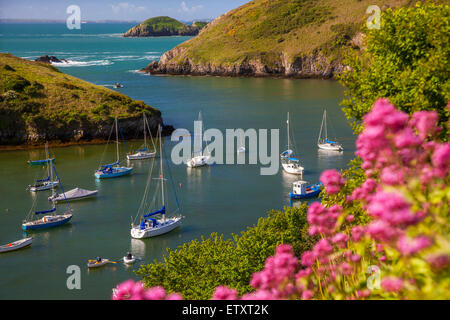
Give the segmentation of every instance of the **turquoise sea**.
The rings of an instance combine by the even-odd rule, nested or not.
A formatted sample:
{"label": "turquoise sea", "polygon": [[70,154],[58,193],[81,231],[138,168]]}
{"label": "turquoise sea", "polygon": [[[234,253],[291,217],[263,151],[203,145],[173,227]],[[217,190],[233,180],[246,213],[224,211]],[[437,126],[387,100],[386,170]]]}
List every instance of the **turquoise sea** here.
{"label": "turquoise sea", "polygon": [[[174,248],[183,243],[216,232],[226,234],[237,233],[253,225],[270,210],[298,204],[289,202],[288,194],[298,177],[279,172],[275,175],[260,176],[260,165],[214,165],[189,171],[185,165],[171,165],[173,184],[179,198],[185,218],[181,227],[165,235],[143,240],[132,240],[129,233],[131,219],[135,218],[143,195],[152,159],[133,163],[134,169],[132,175],[106,181],[96,181],[93,175],[99,164],[114,160],[115,150],[111,144],[72,146],[51,149],[56,157],[56,167],[66,191],[75,187],[99,190],[98,198],[71,203],[74,215],[71,223],[62,227],[29,233],[34,238],[32,246],[26,249],[0,255],[0,299],[110,299],[111,289],[124,280],[131,278],[138,279],[133,272],[143,263],[161,260],[167,248]],[[70,60],[68,64],[59,66],[61,71],[94,83],[111,88],[116,81],[125,86],[117,90],[161,110],[164,122],[178,128],[193,129],[193,122],[202,110],[205,128],[230,129],[280,129],[280,149],[286,145],[286,113],[290,112],[292,142],[305,170],[303,179],[315,184],[323,170],[330,168],[344,169],[354,156],[354,137],[339,104],[343,97],[343,89],[336,81],[314,80],[172,76],[150,76],[136,72],[189,37],[122,38],[121,34],[133,25],[127,24],[89,24],[83,24],[81,30],[68,30],[64,24],[0,24],[0,50],[28,59],[33,59],[46,54]],[[0,245],[22,238],[21,224],[35,200],[39,208],[47,209],[49,190],[39,193],[36,200],[26,189],[29,184],[45,175],[45,169],[27,166],[26,160],[43,157],[43,150],[0,152],[0,174],[3,182],[0,186]],[[342,154],[318,152],[316,144],[324,108],[328,113],[330,138],[336,135],[346,150]],[[87,260],[99,256],[112,259],[122,258],[129,250],[142,260],[128,268],[120,262],[94,271],[86,269]],[[81,268],[81,290],[68,290],[66,268],[75,264]],[[175,143],[166,138],[164,142],[164,155],[168,158]],[[139,142],[128,142],[128,148],[139,146]],[[152,183],[150,193],[156,187]]]}

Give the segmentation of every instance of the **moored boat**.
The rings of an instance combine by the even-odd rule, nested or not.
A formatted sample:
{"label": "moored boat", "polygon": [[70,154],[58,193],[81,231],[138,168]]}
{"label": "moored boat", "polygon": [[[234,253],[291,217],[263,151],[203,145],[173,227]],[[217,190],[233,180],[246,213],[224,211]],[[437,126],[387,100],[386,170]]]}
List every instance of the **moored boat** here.
{"label": "moored boat", "polygon": [[95,171],[94,176],[98,179],[113,178],[123,176],[130,174],[133,168],[131,167],[121,167],[119,163],[120,163],[119,158],[119,146],[118,131],[119,133],[118,125],[118,121],[116,117],[115,121],[116,139],[116,155],[117,159],[115,163],[105,165],[101,165],[99,169]]}
{"label": "moored boat", "polygon": [[293,157],[294,152],[290,147],[290,126],[289,111],[287,114],[287,150],[283,151],[280,155],[280,159],[283,170],[289,174],[302,175],[304,170],[303,166],[300,165],[300,160],[296,158]]}
{"label": "moored boat", "polygon": [[5,245],[0,246],[0,253],[8,252],[18,250],[25,247],[30,246],[32,243],[32,237],[28,237],[30,238],[26,238],[15,241],[16,242],[9,243]]}
{"label": "moored boat", "polygon": [[[337,152],[343,151],[343,148],[341,144],[340,144],[336,141],[332,141],[328,139],[327,124],[326,110],[324,110],[322,122],[318,140],[317,143],[319,149],[330,151],[339,151]],[[322,129],[324,132],[324,137],[322,137]]]}
{"label": "moored boat", "polygon": [[152,139],[151,132],[148,127],[148,124],[145,113],[143,113],[144,133],[144,145],[142,149],[137,150],[133,153],[128,154],[127,157],[128,160],[141,160],[150,158],[155,157],[156,153],[156,150],[149,152],[147,144],[147,140],[146,129],[148,129],[153,146],[155,150],[155,146]]}
{"label": "moored boat", "polygon": [[113,264],[117,263],[108,259],[98,258],[96,259],[88,260],[87,266],[89,267],[87,268],[97,268],[105,265],[111,263],[115,263]]}
{"label": "moored boat", "polygon": [[[163,158],[161,136],[161,129],[159,126],[160,152],[160,174],[158,180],[160,180],[158,187],[161,191],[161,199],[162,205],[160,209],[149,213],[142,216],[140,223],[137,225],[132,224],[132,227],[130,232],[132,237],[138,239],[147,238],[156,236],[167,233],[181,225],[182,217],[181,215],[174,216],[168,219],[166,217],[164,180],[163,167]],[[149,188],[151,173],[150,171],[149,174],[147,184],[141,205],[140,211],[147,212],[148,207],[146,201]],[[156,216],[161,215],[161,219],[149,218],[152,216]],[[177,208],[173,213],[180,211],[177,200]],[[175,201],[176,197],[175,190],[173,190],[175,195]]]}
{"label": "moored boat", "polygon": [[315,197],[319,195],[323,186],[324,185],[320,182],[312,185],[307,185],[308,182],[304,181],[297,181],[293,183],[293,190],[289,193],[289,197],[292,199],[299,199],[310,198]]}
{"label": "moored boat", "polygon": [[88,190],[80,188],[76,188],[68,191],[62,194],[60,194],[56,193],[48,198],[49,201],[53,201],[55,202],[67,200],[67,201],[84,199],[87,198],[95,196],[98,192],[98,190]]}

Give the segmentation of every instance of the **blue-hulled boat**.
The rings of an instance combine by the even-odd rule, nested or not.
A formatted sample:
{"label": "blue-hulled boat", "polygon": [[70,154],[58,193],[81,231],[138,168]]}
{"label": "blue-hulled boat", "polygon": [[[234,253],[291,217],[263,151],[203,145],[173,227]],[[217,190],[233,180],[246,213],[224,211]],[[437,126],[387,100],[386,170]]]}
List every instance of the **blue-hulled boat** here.
{"label": "blue-hulled boat", "polygon": [[94,174],[97,179],[113,178],[122,176],[130,174],[133,168],[131,167],[121,167],[119,163],[119,145],[118,134],[119,130],[118,125],[118,121],[116,117],[115,121],[116,135],[116,154],[117,158],[116,162],[115,162],[111,164],[101,165],[99,169]]}
{"label": "blue-hulled boat", "polygon": [[28,160],[27,162],[31,165],[37,165],[35,166],[41,165],[45,165],[50,162],[52,162],[52,164],[55,160],[55,158],[48,158],[50,159],[34,160]]}
{"label": "blue-hulled boat", "polygon": [[293,183],[293,190],[289,193],[289,197],[292,199],[299,199],[310,198],[315,197],[319,195],[323,186],[324,185],[320,182],[312,185],[307,185],[308,182],[304,181],[297,181]]}

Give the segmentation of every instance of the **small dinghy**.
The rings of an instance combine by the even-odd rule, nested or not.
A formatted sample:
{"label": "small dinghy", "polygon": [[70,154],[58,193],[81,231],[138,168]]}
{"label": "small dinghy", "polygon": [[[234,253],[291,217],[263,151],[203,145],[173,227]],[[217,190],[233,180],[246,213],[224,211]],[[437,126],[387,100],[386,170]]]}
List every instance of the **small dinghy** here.
{"label": "small dinghy", "polygon": [[49,197],[48,198],[49,201],[55,201],[53,202],[63,201],[68,200],[66,201],[83,199],[94,196],[98,193],[98,190],[87,190],[80,188],[76,188],[68,191],[62,194],[55,193],[55,194]]}
{"label": "small dinghy", "polygon": [[25,238],[8,244],[0,246],[0,253],[12,251],[20,249],[28,246],[32,244],[32,239],[30,236],[29,238]]}
{"label": "small dinghy", "polygon": [[114,84],[114,88],[122,88],[123,86],[123,85],[117,82],[117,83]]}
{"label": "small dinghy", "polygon": [[127,253],[127,255],[123,257],[123,260],[125,264],[133,264],[136,260],[136,259],[131,253]]}
{"label": "small dinghy", "polygon": [[117,263],[108,259],[103,259],[99,257],[95,258],[97,259],[88,260],[87,266],[89,267],[87,268],[95,268],[103,266],[110,263]]}
{"label": "small dinghy", "polygon": [[324,185],[320,182],[313,185],[307,185],[308,182],[304,181],[297,181],[293,183],[293,191],[290,192],[289,195],[291,199],[299,199],[310,198],[315,197],[319,195],[323,186]]}

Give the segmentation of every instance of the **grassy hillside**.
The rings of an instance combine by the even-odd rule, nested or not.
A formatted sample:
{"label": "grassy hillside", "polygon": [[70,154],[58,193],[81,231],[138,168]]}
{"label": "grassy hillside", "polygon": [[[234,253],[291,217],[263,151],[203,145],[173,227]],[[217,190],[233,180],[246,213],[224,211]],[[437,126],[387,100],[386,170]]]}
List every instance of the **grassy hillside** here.
{"label": "grassy hillside", "polygon": [[127,31],[124,35],[125,37],[132,36],[155,36],[178,35],[196,35],[201,28],[205,26],[205,24],[200,22],[192,26],[187,25],[178,21],[178,20],[165,16],[161,16],[159,17],[155,17],[148,19]]}
{"label": "grassy hillside", "polygon": [[[289,64],[295,64],[300,58],[320,55],[326,59],[328,64],[334,61],[341,61],[346,48],[358,48],[361,44],[361,37],[357,34],[369,15],[365,13],[369,5],[378,5],[382,10],[388,7],[395,7],[412,4],[417,1],[405,0],[389,0],[385,1],[373,0],[254,0],[228,12],[206,26],[198,36],[187,41],[175,48],[169,58],[162,62],[167,65],[183,65],[187,63],[193,65],[224,66],[234,66],[249,62],[254,62],[262,65],[281,69],[288,68]],[[300,61],[299,64],[305,64],[305,61]]]}
{"label": "grassy hillside", "polygon": [[[106,88],[92,84],[61,72],[52,65],[21,59],[10,54],[0,53],[0,143],[21,143],[31,140],[64,138],[69,139],[81,134],[84,138],[102,136],[101,126],[110,124],[116,116],[120,119],[132,119],[141,116],[144,111],[148,113],[150,117],[160,118],[160,112],[141,101],[136,101],[122,94]],[[74,135],[74,130],[79,132]]]}

